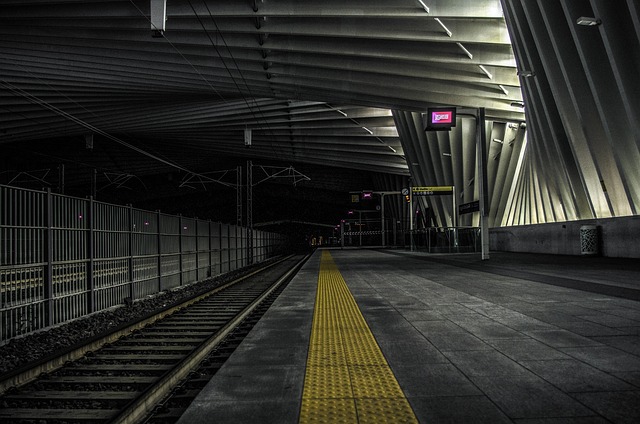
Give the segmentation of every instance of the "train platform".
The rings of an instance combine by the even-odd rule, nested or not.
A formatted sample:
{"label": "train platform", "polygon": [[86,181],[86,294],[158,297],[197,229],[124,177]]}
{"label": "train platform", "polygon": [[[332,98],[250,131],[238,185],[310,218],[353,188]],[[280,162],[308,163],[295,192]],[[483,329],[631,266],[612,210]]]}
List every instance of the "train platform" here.
{"label": "train platform", "polygon": [[492,252],[490,261],[481,261],[478,255],[437,255],[391,250],[317,250],[256,326],[182,416],[180,423],[244,423],[365,422],[583,424],[640,422],[640,265],[632,260]]}

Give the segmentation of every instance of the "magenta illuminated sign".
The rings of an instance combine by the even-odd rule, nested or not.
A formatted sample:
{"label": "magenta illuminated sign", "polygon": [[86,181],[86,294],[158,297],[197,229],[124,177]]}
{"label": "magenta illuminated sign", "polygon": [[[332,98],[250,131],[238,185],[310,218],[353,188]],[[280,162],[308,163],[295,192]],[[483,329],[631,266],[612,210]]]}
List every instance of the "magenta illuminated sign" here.
{"label": "magenta illuminated sign", "polygon": [[437,108],[428,108],[426,116],[426,130],[449,130],[456,125],[456,107],[439,107]]}
{"label": "magenta illuminated sign", "polygon": [[434,124],[450,124],[452,123],[453,113],[452,111],[433,111],[435,112],[431,112],[431,122]]}

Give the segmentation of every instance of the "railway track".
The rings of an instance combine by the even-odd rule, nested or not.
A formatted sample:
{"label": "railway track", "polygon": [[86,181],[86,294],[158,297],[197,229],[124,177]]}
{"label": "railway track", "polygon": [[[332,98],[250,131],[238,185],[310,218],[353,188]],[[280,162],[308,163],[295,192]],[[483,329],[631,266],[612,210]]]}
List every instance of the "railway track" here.
{"label": "railway track", "polygon": [[257,310],[264,310],[265,299],[272,298],[293,277],[307,257],[296,256],[288,258],[199,296],[101,339],[33,369],[28,369],[0,383],[5,387],[11,386],[0,398],[0,420],[4,423],[132,423],[141,421],[183,381],[213,351],[249,316],[255,323]]}

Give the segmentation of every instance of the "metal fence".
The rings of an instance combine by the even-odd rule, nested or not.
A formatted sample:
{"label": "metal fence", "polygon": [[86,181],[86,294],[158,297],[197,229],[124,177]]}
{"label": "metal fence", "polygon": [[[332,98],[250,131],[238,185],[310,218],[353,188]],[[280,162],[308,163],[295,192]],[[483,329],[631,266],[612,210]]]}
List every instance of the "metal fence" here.
{"label": "metal fence", "polygon": [[26,334],[169,289],[185,285],[249,265],[249,261],[260,262],[279,252],[284,244],[284,236],[253,229],[253,252],[247,252],[247,229],[243,227],[165,214],[67,196],[0,185],[0,344],[18,335]]}
{"label": "metal fence", "polygon": [[[432,227],[417,230],[407,233],[407,236],[413,238],[414,249],[424,251],[430,253],[461,253],[480,252],[481,248],[480,227]],[[410,245],[411,240],[409,239],[406,245]]]}

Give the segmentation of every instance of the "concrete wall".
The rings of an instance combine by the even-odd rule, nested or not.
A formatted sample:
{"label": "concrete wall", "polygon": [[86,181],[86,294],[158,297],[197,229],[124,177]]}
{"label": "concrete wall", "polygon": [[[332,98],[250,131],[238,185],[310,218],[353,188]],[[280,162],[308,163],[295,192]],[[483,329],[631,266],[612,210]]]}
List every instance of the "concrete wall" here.
{"label": "concrete wall", "polygon": [[581,255],[580,232],[580,227],[584,225],[596,225],[598,229],[599,241],[599,251],[602,256],[640,258],[640,216],[630,216],[617,218],[599,219],[543,224],[494,228],[490,229],[490,249],[497,251],[525,252],[574,255]]}

